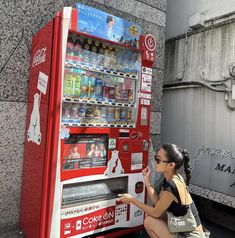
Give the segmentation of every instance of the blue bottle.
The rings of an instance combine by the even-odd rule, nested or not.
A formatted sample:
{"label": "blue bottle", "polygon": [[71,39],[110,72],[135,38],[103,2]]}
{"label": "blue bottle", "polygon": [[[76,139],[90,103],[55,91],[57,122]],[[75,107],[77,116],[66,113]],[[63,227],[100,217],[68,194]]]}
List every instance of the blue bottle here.
{"label": "blue bottle", "polygon": [[95,85],[95,94],[96,100],[102,100],[103,98],[103,94],[102,90],[103,86],[103,82],[100,78],[96,78]]}

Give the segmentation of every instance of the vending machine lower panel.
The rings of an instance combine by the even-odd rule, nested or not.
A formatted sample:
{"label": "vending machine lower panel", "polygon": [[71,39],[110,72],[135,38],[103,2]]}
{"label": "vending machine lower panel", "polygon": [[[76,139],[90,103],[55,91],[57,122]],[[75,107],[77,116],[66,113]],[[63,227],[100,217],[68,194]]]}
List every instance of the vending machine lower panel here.
{"label": "vending machine lower panel", "polygon": [[136,174],[130,174],[126,176],[113,178],[107,178],[94,181],[74,183],[72,184],[65,184],[63,187],[63,192],[61,216],[61,237],[74,237],[78,238],[116,228],[133,227],[138,226],[143,224],[143,213],[139,209],[132,205],[128,204],[124,204],[119,201],[119,194],[127,193],[127,192],[131,193],[135,196],[139,196],[142,201],[144,199],[142,185],[142,180],[134,184],[130,182],[135,180]]}

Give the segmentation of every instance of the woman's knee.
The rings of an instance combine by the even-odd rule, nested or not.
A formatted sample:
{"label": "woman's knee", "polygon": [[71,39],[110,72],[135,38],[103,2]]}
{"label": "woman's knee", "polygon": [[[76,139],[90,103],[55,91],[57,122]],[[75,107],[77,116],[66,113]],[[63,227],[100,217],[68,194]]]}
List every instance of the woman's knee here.
{"label": "woman's knee", "polygon": [[144,220],[144,227],[147,228],[148,228],[151,222],[152,217],[150,216],[146,216]]}
{"label": "woman's knee", "polygon": [[152,227],[153,226],[153,222],[155,226],[156,225],[158,220],[160,220],[151,216],[146,216],[144,220],[144,227],[147,228]]}

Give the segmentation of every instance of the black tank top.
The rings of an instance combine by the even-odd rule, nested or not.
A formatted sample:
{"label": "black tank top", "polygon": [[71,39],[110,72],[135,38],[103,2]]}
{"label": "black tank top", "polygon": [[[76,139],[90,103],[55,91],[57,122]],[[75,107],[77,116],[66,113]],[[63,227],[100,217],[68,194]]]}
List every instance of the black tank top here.
{"label": "black tank top", "polygon": [[171,192],[177,199],[179,203],[177,203],[174,201],[171,203],[167,210],[167,211],[172,213],[176,216],[183,216],[186,214],[189,207],[190,206],[193,214],[195,218],[197,225],[197,226],[201,224],[200,218],[196,207],[193,201],[190,205],[182,205],[181,202],[181,201],[177,187],[173,180],[167,180],[169,181],[164,180],[163,185],[163,190]]}

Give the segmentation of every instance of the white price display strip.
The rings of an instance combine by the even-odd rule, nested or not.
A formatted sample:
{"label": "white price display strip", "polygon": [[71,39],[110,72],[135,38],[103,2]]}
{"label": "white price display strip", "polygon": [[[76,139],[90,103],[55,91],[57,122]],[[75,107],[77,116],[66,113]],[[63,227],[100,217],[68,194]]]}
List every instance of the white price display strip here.
{"label": "white price display strip", "polygon": [[141,99],[141,105],[150,105],[150,100],[146,99]]}
{"label": "white price display strip", "polygon": [[138,97],[141,98],[149,99],[150,101],[151,97],[151,94],[139,92]]}
{"label": "white price display strip", "polygon": [[142,75],[142,79],[141,90],[147,92],[151,92],[152,78],[152,76],[151,75],[143,74]]}

